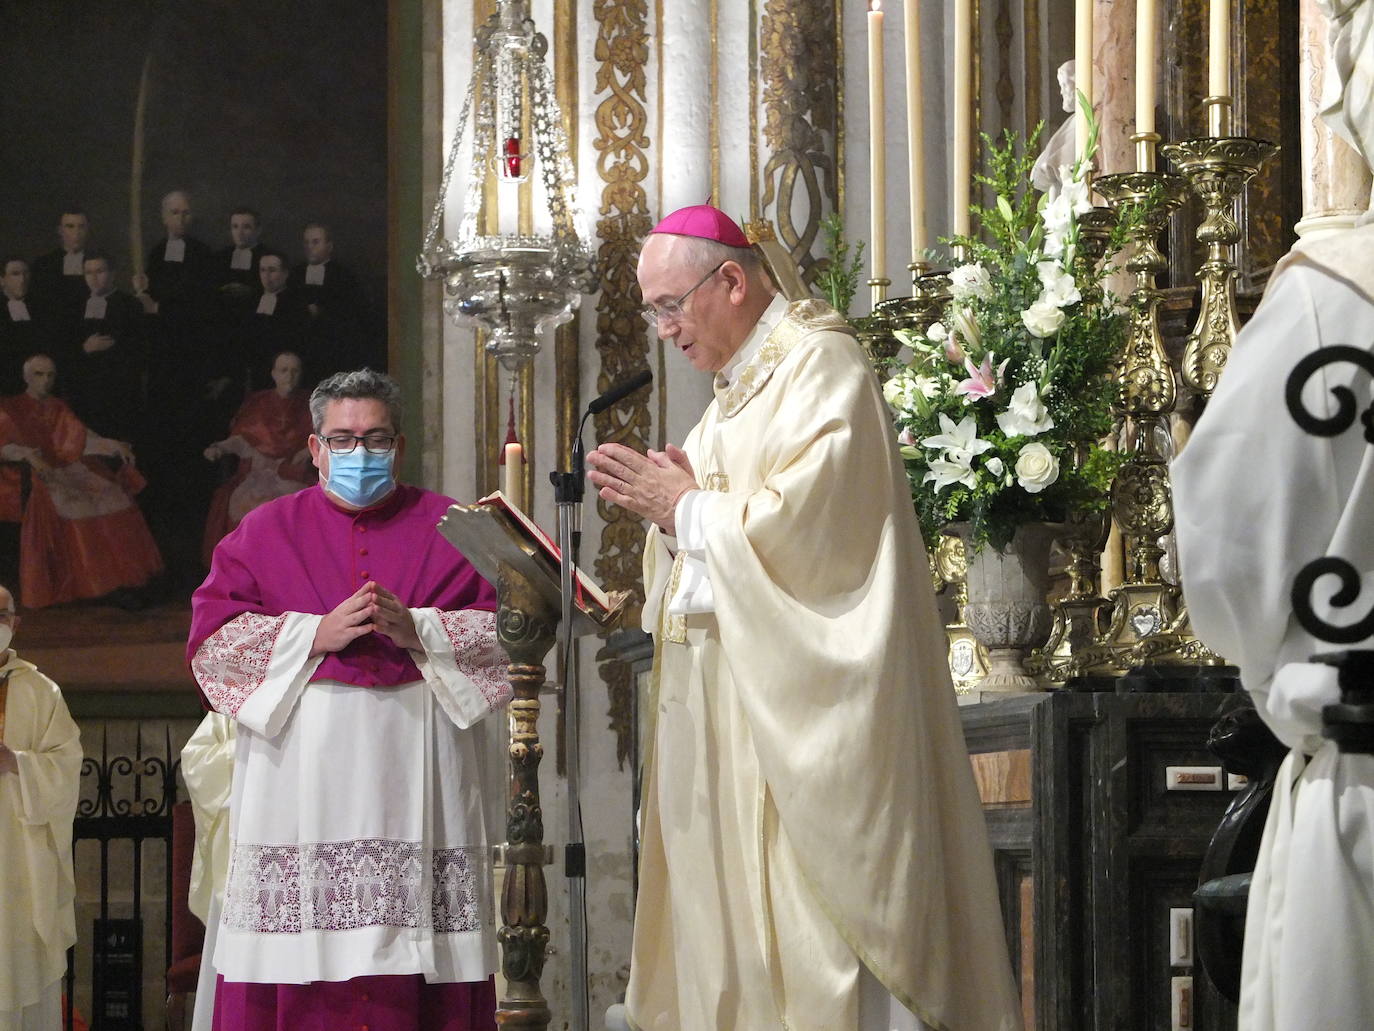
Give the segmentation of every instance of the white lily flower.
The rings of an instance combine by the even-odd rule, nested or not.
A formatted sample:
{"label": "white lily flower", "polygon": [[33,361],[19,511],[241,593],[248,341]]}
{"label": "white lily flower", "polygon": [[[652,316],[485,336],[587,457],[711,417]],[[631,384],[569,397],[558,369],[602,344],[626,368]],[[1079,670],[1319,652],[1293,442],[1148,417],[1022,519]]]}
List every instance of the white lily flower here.
{"label": "white lily flower", "polygon": [[950,315],[954,331],[964,342],[966,351],[971,350],[975,353],[981,349],[981,338],[976,319],[971,310],[965,306],[951,306]]}
{"label": "white lily flower", "polygon": [[934,459],[929,462],[929,469],[922,482],[934,482],[937,493],[952,484],[961,483],[971,489],[976,486],[976,474],[971,467],[971,456],[963,455],[952,458]]}
{"label": "white lily flower", "polygon": [[965,461],[993,447],[991,442],[978,438],[976,420],[972,415],[966,416],[957,424],[946,414],[940,413],[938,417],[943,433],[924,438],[921,442],[922,446],[931,449],[944,449],[948,456],[965,456]]}
{"label": "white lily flower", "polygon": [[987,298],[991,291],[991,283],[988,271],[979,263],[970,263],[955,268],[950,274],[950,289],[953,300],[962,301],[971,298]]}

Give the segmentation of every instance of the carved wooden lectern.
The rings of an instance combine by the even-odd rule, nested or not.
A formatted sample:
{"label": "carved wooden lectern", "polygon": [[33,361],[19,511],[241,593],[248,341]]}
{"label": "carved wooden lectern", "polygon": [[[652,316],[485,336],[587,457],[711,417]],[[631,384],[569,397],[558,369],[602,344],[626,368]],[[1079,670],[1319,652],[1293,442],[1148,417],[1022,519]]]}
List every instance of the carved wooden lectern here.
{"label": "carved wooden lectern", "polygon": [[[544,659],[556,640],[561,610],[557,553],[547,538],[527,517],[500,505],[480,504],[451,507],[438,529],[498,590],[497,636],[509,659],[508,676],[514,693],[508,707],[510,779],[506,842],[502,847],[506,871],[501,903],[502,925],[498,934],[506,989],[498,1003],[498,1026],[515,1031],[545,1031],[552,1016],[539,984],[549,943],[547,889],[544,868],[550,861],[544,835],[538,776],[543,750],[538,731],[540,693],[546,678]],[[584,580],[574,607],[573,632],[578,635],[612,628],[617,621],[628,595],[619,591],[608,598]]]}

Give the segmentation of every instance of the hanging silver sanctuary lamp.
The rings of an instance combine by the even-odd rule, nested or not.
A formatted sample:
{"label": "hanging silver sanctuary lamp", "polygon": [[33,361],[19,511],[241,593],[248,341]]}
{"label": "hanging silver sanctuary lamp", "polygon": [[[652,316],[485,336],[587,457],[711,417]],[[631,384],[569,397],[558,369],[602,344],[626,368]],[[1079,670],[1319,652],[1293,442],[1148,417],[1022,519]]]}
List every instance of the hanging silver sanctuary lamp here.
{"label": "hanging silver sanctuary lamp", "polygon": [[[592,251],[578,235],[573,168],[551,72],[546,63],[547,39],[535,29],[526,0],[497,0],[497,10],[476,33],[476,58],[417,268],[423,278],[444,280],[445,310],[456,324],[487,330],[486,349],[512,370],[538,353],[540,332],[570,320],[582,294],[594,291],[597,282]],[[548,232],[479,232],[479,215],[489,174],[501,185],[525,182],[534,173],[544,188],[533,192],[543,203],[533,221]],[[473,142],[458,237],[451,241],[442,234],[445,206],[471,117]]]}

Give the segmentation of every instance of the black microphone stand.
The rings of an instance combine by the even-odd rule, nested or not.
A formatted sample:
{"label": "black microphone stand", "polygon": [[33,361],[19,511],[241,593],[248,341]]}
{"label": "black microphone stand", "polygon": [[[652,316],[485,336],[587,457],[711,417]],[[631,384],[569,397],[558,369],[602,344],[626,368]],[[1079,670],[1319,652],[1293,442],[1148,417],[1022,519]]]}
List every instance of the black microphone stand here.
{"label": "black microphone stand", "polygon": [[558,662],[564,694],[565,741],[567,762],[569,829],[565,855],[565,872],[570,881],[571,978],[573,1007],[570,1025],[572,1031],[588,1031],[589,1021],[586,909],[586,857],[580,805],[580,730],[579,671],[573,655],[574,629],[574,581],[581,536],[580,516],[585,487],[585,452],[582,438],[587,418],[603,411],[651,382],[652,374],[646,369],[605,391],[589,404],[579,423],[571,454],[571,470],[549,474],[555,492],[560,570],[561,613]]}
{"label": "black microphone stand", "polygon": [[585,487],[585,453],[581,435],[590,409],[581,419],[571,453],[571,470],[549,474],[555,493],[560,570],[561,617],[558,645],[558,667],[563,688],[568,812],[568,838],[565,850],[565,871],[570,883],[569,903],[572,1006],[571,1031],[588,1031],[589,1019],[586,911],[585,846],[580,805],[580,731],[579,670],[573,654],[574,630],[574,578],[581,536],[580,516]]}

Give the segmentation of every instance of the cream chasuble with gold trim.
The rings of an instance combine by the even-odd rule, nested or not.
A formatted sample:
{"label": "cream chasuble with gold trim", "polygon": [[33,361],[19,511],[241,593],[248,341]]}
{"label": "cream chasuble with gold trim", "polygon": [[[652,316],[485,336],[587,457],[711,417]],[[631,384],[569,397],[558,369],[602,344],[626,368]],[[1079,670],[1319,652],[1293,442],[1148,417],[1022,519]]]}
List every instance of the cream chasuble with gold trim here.
{"label": "cream chasuble with gold trim", "polygon": [[642,1029],[842,1031],[858,1028],[863,966],[926,1024],[941,1031],[1012,1031],[1020,1022],[985,826],[959,723],[926,559],[879,385],[842,318],[820,301],[794,302],[711,405],[684,445],[701,486],[711,491],[702,548],[714,611],[670,614],[668,600],[679,592],[685,559],[654,528],[645,549],[646,627],[657,637],[655,729],[645,774],[641,876],[627,1007],[632,1024]]}

